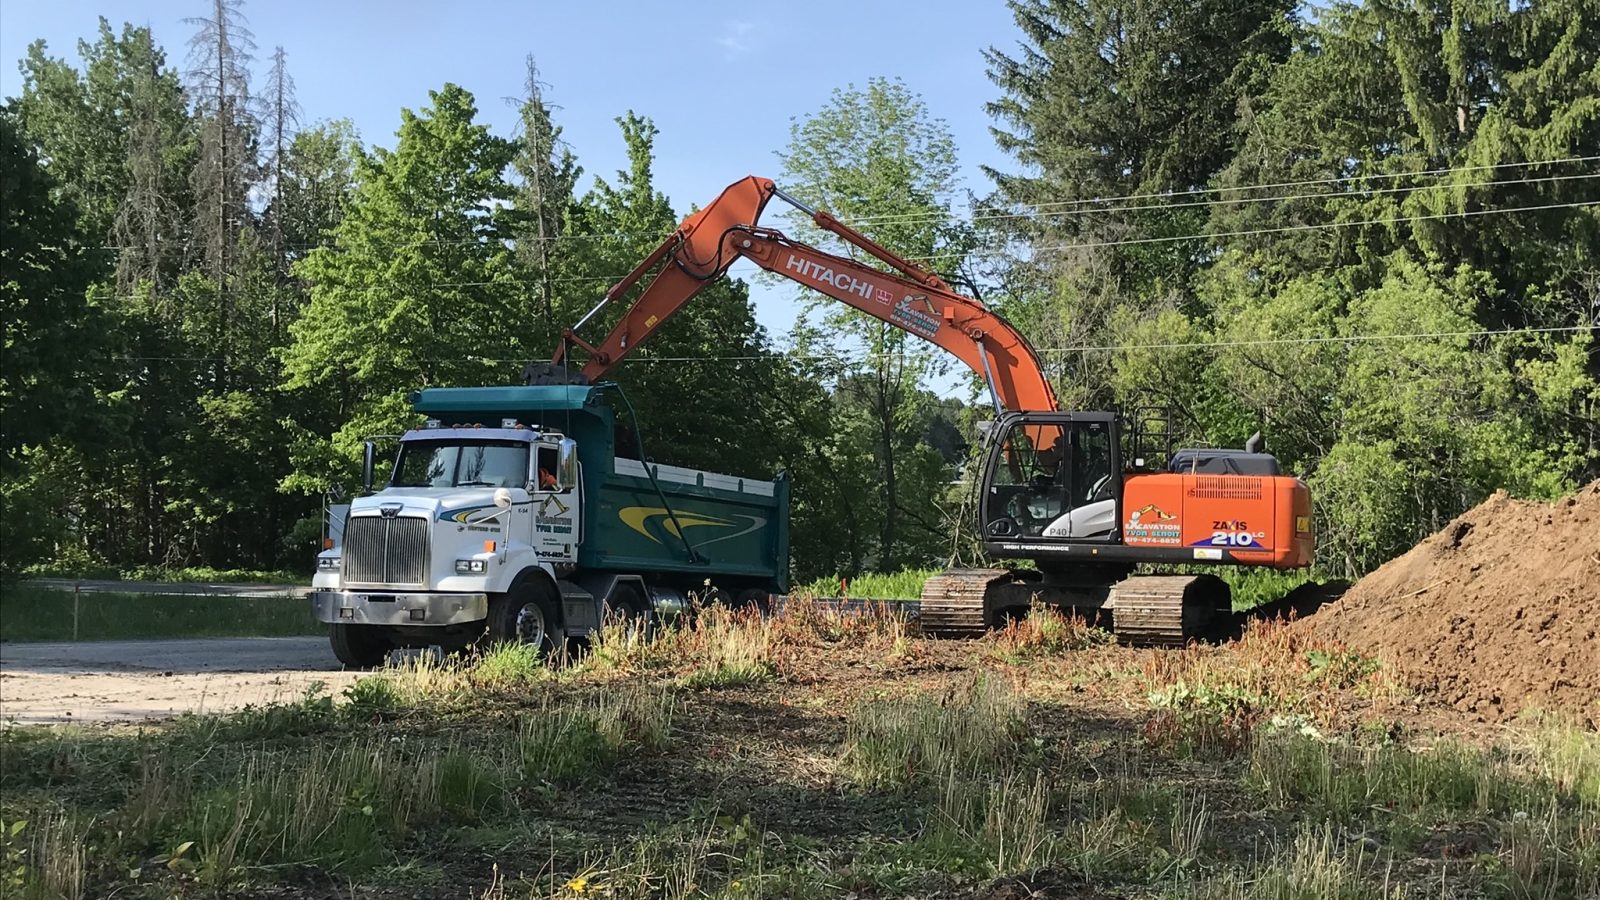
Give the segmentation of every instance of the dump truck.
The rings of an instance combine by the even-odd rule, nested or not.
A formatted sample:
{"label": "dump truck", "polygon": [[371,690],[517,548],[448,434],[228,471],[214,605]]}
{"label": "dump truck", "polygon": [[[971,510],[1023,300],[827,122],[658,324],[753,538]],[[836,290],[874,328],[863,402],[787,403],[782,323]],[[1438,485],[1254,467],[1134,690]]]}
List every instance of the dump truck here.
{"label": "dump truck", "polygon": [[345,666],[379,665],[393,649],[435,645],[454,649],[482,640],[527,642],[548,650],[593,633],[609,619],[640,626],[684,610],[694,597],[734,604],[759,604],[788,589],[788,477],[758,480],[660,464],[618,454],[618,446],[642,456],[638,429],[620,426],[619,410],[632,413],[619,387],[609,383],[425,389],[412,396],[413,409],[426,423],[402,435],[387,477],[376,491],[377,444],[364,445],[364,494],[350,502],[339,542],[319,553],[310,604],[316,619],[329,625],[332,650]]}

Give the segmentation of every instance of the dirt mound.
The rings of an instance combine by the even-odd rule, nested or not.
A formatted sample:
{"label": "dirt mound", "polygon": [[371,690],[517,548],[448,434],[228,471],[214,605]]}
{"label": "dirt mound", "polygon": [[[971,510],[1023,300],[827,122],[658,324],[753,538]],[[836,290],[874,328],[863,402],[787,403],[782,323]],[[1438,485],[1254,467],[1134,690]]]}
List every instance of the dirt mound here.
{"label": "dirt mound", "polygon": [[1360,580],[1339,600],[1291,626],[1389,661],[1417,687],[1461,708],[1497,720],[1527,709],[1563,710],[1600,720],[1600,484],[1597,480],[1568,498],[1551,503],[1518,501],[1499,492],[1408,552]]}

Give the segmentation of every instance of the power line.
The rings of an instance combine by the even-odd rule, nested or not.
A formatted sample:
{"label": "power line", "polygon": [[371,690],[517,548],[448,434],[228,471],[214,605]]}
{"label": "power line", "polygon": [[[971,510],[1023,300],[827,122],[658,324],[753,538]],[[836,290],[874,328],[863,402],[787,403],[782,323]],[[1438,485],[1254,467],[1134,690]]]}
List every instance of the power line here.
{"label": "power line", "polygon": [[[1329,199],[1354,196],[1367,197],[1403,192],[1447,188],[1476,188],[1600,178],[1600,172],[1569,175],[1487,181],[1461,185],[1410,185],[1368,190],[1356,189],[1345,191],[1308,193],[1229,199],[1188,201],[1174,204],[1145,204],[1128,206],[1040,213],[1041,216],[1054,217],[1187,208],[1201,206],[1271,202],[1284,202],[1308,199]],[[1028,218],[1028,213],[981,217],[984,221],[1011,218]]]}
{"label": "power line", "polygon": [[[1209,187],[1176,191],[1156,192],[1014,205],[1014,207],[1037,209],[1070,205],[1084,205],[1170,197],[1188,196],[1229,191],[1235,192],[1302,187],[1318,184],[1335,184],[1363,179],[1370,180],[1439,176],[1464,172],[1600,161],[1600,154],[1531,161],[1439,168],[1414,172],[1380,173],[1247,185]],[[1004,211],[1006,207],[990,207],[991,210]]]}
{"label": "power line", "polygon": [[[1191,240],[1238,237],[1323,229],[1407,223],[1411,222],[1483,216],[1497,214],[1595,206],[1600,200],[1581,201],[1513,207],[1504,207],[1435,214],[1403,215],[1388,219],[1370,219],[1340,222],[1314,223],[1220,232],[1210,232],[1053,245],[1028,248],[1034,253],[1175,242]],[[929,261],[970,256],[993,256],[1008,252],[1002,249],[989,250],[974,250],[963,253],[947,253],[907,258],[915,261]]]}
{"label": "power line", "polygon": [[[1442,168],[1409,173],[1376,174],[1370,175],[1123,195],[976,209],[966,221],[973,222],[1028,217],[1027,213],[1014,212],[1016,208],[1039,210],[1066,205],[1088,206],[1129,201],[1212,193],[1252,191],[1344,182],[1360,179],[1389,179],[1409,177],[1430,177],[1443,174],[1595,161],[1600,161],[1599,155],[1524,162]],[[1267,202],[1360,195],[1373,195],[1444,187],[1449,185],[1432,184],[1287,195],[1262,197],[1192,201],[1175,204],[1152,204],[1049,213],[1044,215],[1079,215],[1250,202]],[[638,238],[665,239],[671,232],[581,233],[494,239],[425,239],[370,242],[385,247],[450,246],[488,245],[496,242],[522,244],[543,242],[620,240]],[[937,213],[909,213],[895,216],[866,216],[847,223],[857,226],[942,218]],[[1600,177],[1600,173],[1491,181],[1463,186],[1480,187]],[[304,251],[322,248],[341,249],[333,243],[284,245],[289,249]],[[86,245],[81,249],[117,251],[143,248],[112,244]]]}
{"label": "power line", "polygon": [[[1591,325],[1524,327],[1497,329],[1285,338],[1130,344],[1084,345],[1036,349],[1038,354],[1056,354],[1184,349],[1212,349],[1233,347],[1338,344],[1587,332],[1600,331],[1600,323]],[[789,350],[762,354],[669,356],[632,356],[625,361],[630,364],[646,364],[702,362],[769,362],[792,361],[863,362],[908,357],[910,353],[796,353]],[[522,365],[531,361],[526,357],[501,358],[467,355],[459,358],[419,359],[413,362],[434,364],[466,361],[495,364]],[[224,361],[222,357],[194,356],[114,356],[115,360],[133,362],[181,361],[200,362]]]}
{"label": "power line", "polygon": [[[1600,199],[1564,203],[1495,208],[1448,213],[1401,216],[1394,219],[1373,219],[1343,222],[1313,223],[1226,232],[1192,234],[1078,243],[1029,248],[1032,253],[1078,249],[1092,249],[1122,246],[1247,236],[1335,228],[1394,224],[1398,223],[1568,208],[1581,208],[1600,205]],[[542,283],[538,280],[509,278],[489,281],[429,282],[427,288],[508,287],[535,287]],[[964,254],[948,253],[906,258],[912,261],[922,262],[971,256],[998,256],[1010,251],[1003,249],[973,250]],[[592,276],[565,276],[550,280],[559,283],[580,282],[618,283],[626,275],[596,275]],[[108,299],[139,299],[139,295],[109,295]]]}

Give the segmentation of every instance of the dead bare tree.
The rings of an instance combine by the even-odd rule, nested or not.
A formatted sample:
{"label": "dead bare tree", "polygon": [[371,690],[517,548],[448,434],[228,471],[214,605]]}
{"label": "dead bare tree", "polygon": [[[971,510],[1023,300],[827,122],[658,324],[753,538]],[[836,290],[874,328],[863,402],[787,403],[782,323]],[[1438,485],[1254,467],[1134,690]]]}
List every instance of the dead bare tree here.
{"label": "dead bare tree", "polygon": [[199,157],[190,179],[194,193],[194,224],[191,258],[198,258],[213,278],[217,291],[217,338],[225,347],[233,316],[232,284],[239,232],[250,215],[249,196],[260,174],[256,150],[257,121],[250,102],[249,69],[255,44],[241,11],[241,0],[212,0],[210,16],[186,19],[198,29],[190,41],[190,82],[199,128]]}

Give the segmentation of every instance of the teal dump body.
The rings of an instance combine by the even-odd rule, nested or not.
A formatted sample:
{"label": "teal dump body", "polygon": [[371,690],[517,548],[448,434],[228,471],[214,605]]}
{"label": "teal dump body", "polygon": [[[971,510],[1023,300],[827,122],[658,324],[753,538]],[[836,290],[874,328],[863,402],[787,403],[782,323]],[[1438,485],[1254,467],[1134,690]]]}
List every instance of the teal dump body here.
{"label": "teal dump body", "polygon": [[557,431],[576,440],[582,472],[582,537],[578,559],[581,568],[612,572],[654,574],[669,582],[692,588],[707,580],[728,588],[760,587],[780,594],[788,589],[789,530],[789,481],[783,474],[770,483],[666,466],[651,466],[656,478],[649,478],[642,462],[616,458],[617,424],[609,399],[620,391],[606,384],[424,389],[412,397],[416,412],[454,424],[498,425],[506,417],[545,431]]}

